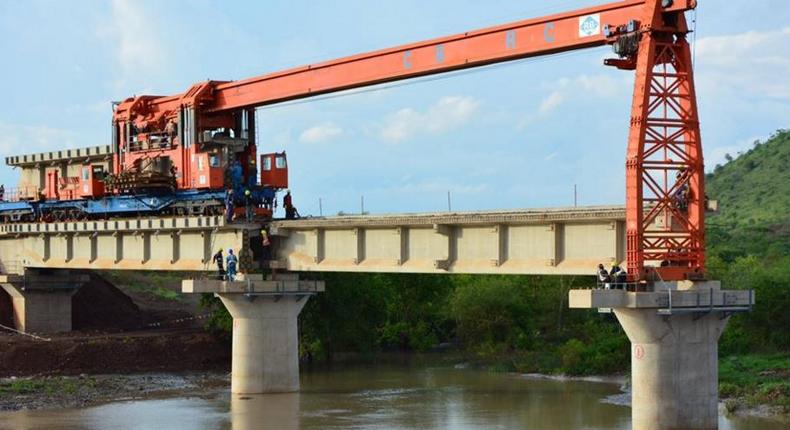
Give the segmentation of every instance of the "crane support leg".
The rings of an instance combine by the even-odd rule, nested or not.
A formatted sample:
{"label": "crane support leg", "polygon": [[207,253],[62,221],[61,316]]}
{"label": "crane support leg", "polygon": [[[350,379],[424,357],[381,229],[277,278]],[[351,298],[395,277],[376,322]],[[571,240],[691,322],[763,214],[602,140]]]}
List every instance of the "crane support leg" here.
{"label": "crane support leg", "polygon": [[626,165],[626,217],[628,273],[636,279],[656,279],[671,280],[694,279],[702,276],[704,269],[704,174],[699,125],[689,44],[686,39],[686,26],[683,14],[656,14],[643,25],[636,61],[636,72]]}

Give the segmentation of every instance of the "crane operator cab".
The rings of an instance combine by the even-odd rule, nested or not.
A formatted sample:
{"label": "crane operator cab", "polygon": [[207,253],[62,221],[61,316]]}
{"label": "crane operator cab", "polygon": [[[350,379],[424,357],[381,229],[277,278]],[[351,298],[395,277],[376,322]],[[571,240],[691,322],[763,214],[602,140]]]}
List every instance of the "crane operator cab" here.
{"label": "crane operator cab", "polygon": [[260,166],[261,172],[261,185],[277,189],[284,189],[288,188],[288,170],[286,153],[284,152],[276,153],[262,154]]}

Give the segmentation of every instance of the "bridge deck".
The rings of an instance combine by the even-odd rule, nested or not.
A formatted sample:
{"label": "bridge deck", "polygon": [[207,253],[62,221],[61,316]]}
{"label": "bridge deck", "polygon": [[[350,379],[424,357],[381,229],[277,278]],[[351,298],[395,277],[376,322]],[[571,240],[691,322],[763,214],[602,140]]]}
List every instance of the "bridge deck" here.
{"label": "bridge deck", "polygon": [[295,271],[397,272],[424,273],[555,274],[591,274],[598,263],[611,263],[625,258],[624,206],[595,206],[593,207],[538,209],[502,211],[382,215],[378,216],[338,216],[273,222],[271,226],[278,266]]}
{"label": "bridge deck", "polygon": [[[591,274],[596,264],[623,260],[625,255],[624,210],[623,206],[598,206],[593,207],[474,212],[321,217],[270,222],[273,244],[274,265],[293,271],[339,271],[372,272],[538,274]],[[23,267],[142,270],[214,271],[211,257],[216,250],[232,248],[237,251],[258,240],[260,226],[253,224],[226,224],[222,217],[199,217],[123,219],[114,220],[0,225],[0,273],[20,273]],[[242,252],[241,268],[255,267],[251,252]]]}

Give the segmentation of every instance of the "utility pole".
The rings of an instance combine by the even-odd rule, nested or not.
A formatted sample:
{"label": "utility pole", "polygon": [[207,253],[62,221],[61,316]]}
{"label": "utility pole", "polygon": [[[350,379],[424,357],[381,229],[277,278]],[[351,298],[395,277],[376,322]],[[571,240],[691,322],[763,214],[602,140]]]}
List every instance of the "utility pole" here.
{"label": "utility pole", "polygon": [[574,190],[573,195],[574,207],[577,207],[577,186],[578,185],[574,184]]}
{"label": "utility pole", "polygon": [[363,216],[365,212],[364,207],[364,195],[362,195],[360,200],[361,204],[361,213]]}
{"label": "utility pole", "polygon": [[322,209],[322,199],[323,198],[319,197],[319,216],[323,216]]}
{"label": "utility pole", "polygon": [[451,203],[451,193],[448,189],[447,194],[447,198],[448,212],[452,212]]}

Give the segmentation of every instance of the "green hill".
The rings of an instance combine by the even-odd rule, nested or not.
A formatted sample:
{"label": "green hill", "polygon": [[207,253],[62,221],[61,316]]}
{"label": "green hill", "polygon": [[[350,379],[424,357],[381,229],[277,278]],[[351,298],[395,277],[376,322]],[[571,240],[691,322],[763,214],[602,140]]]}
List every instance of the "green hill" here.
{"label": "green hill", "polygon": [[765,142],[756,141],[752,148],[734,158],[729,157],[725,165],[717,165],[713,172],[706,175],[706,190],[709,197],[719,202],[719,212],[709,217],[707,231],[709,250],[727,260],[749,254],[760,256],[790,256],[790,130],[779,130]]}

